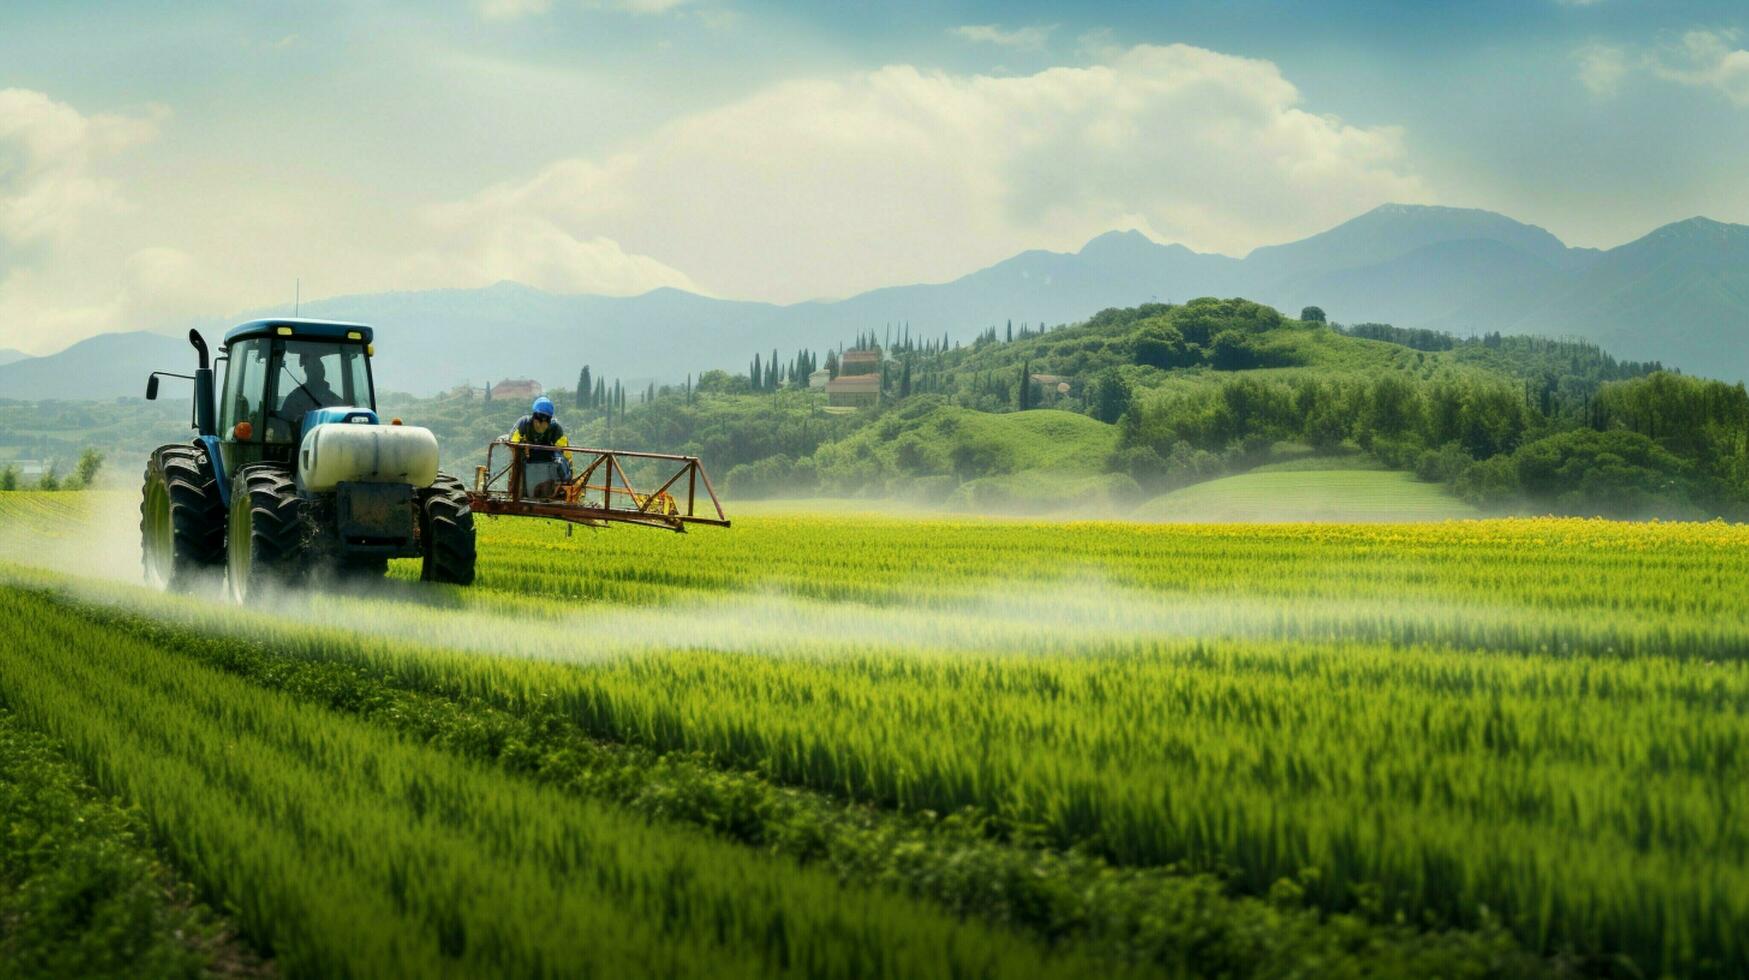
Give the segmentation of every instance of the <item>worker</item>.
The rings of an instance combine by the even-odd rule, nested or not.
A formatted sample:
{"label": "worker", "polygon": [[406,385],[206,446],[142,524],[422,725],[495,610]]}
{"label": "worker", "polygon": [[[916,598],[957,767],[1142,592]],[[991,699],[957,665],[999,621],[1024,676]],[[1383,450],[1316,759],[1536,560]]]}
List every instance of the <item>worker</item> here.
{"label": "worker", "polygon": [[[543,395],[536,398],[531,407],[531,413],[520,418],[508,437],[511,443],[565,448],[569,443],[562,426],[556,419],[554,404],[550,398]],[[525,482],[530,488],[544,486],[550,479],[564,484],[570,480],[569,453],[561,453],[550,450],[532,449],[516,454],[522,457],[522,469],[532,475]]]}

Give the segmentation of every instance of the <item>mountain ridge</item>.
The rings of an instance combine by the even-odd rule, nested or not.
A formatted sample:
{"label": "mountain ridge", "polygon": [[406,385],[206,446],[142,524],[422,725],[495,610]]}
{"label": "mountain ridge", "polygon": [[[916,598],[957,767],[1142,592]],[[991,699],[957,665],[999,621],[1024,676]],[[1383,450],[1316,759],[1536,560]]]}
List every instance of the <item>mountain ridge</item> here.
{"label": "mountain ridge", "polygon": [[[894,329],[963,341],[1002,322],[1055,323],[1083,320],[1103,308],[1242,294],[1293,315],[1313,304],[1344,323],[1375,321],[1468,334],[1494,331],[1582,337],[1599,342],[1620,357],[1663,361],[1686,371],[1735,380],[1749,378],[1749,227],[1698,217],[1671,222],[1610,250],[1571,248],[1545,229],[1480,209],[1391,203],[1296,242],[1261,247],[1240,258],[1155,241],[1135,229],[1102,232],[1071,253],[1032,249],[946,282],[887,286],[838,300],[811,300],[788,305],[709,297],[668,286],[630,297],[550,293],[508,280],[485,287],[368,294],[305,302],[303,315],[361,320],[379,327],[379,386],[425,394],[461,384],[532,375],[548,387],[570,387],[582,364],[631,384],[674,381],[713,367],[737,370],[755,354],[831,347],[860,332]],[[146,370],[184,367],[188,352],[178,334],[115,333],[82,341],[57,354],[0,364],[0,398],[51,398],[82,390],[104,399],[141,390]],[[191,323],[206,331],[277,311],[255,311],[227,321],[211,316]]]}

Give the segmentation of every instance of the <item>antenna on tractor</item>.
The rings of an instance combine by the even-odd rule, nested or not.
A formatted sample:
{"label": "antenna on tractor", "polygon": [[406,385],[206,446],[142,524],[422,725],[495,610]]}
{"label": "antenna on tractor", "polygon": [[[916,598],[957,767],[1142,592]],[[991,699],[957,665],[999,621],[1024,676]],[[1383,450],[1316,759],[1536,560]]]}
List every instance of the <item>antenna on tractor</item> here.
{"label": "antenna on tractor", "polygon": [[301,308],[301,277],[295,279],[294,292],[294,317],[299,315]]}

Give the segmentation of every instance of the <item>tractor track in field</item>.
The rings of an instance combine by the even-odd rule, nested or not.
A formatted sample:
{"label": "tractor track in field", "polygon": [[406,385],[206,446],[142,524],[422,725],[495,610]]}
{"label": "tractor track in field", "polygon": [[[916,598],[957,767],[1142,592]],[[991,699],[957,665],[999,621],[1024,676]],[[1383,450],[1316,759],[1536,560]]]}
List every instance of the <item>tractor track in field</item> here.
{"label": "tractor track in field", "polygon": [[978,811],[909,814],[838,800],[816,791],[777,784],[760,774],[720,768],[700,753],[662,753],[633,743],[604,740],[551,710],[512,711],[486,702],[420,689],[342,662],[277,654],[262,640],[215,639],[146,617],[43,590],[27,590],[60,609],[265,688],[393,730],[403,737],[584,798],[606,802],[656,820],[695,827],[722,839],[827,868],[842,881],[887,888],[929,901],[956,917],[975,917],[1112,961],[1159,968],[1251,974],[1287,971],[1310,954],[1336,971],[1409,975],[1462,963],[1525,977],[1560,966],[1519,950],[1499,925],[1477,931],[1419,929],[1360,914],[1328,915],[1299,901],[1297,886],[1287,881],[1268,897],[1237,894],[1216,875],[1171,867],[1118,867],[1079,849],[1053,849],[1020,828]]}

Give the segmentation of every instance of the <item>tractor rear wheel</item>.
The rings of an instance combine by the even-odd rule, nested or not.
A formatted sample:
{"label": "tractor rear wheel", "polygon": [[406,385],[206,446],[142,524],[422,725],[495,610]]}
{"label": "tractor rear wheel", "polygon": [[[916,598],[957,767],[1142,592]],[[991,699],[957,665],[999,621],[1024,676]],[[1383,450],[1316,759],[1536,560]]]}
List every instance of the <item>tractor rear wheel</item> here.
{"label": "tractor rear wheel", "polygon": [[475,579],[476,544],[471,506],[465,487],[455,476],[439,475],[430,488],[420,493],[420,527],[422,547],[424,552],[421,579],[425,581],[470,585]]}
{"label": "tractor rear wheel", "polygon": [[193,445],[167,445],[153,451],[145,469],[141,507],[142,564],[148,584],[175,591],[187,591],[225,559],[225,512],[217,483],[209,469],[205,452]]}
{"label": "tractor rear wheel", "polygon": [[234,477],[229,513],[227,543],[227,592],[233,601],[241,605],[274,588],[295,583],[304,569],[304,504],[287,469],[275,464],[259,464],[240,468]]}

